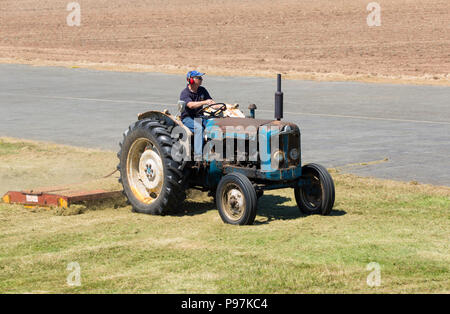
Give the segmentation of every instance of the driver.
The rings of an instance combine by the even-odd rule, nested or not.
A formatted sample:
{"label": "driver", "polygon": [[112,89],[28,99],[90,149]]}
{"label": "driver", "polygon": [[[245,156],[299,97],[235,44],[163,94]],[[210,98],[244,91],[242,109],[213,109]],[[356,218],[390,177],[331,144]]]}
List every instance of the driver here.
{"label": "driver", "polygon": [[184,125],[190,129],[194,134],[194,161],[202,161],[203,137],[203,130],[206,124],[206,120],[201,111],[204,105],[214,105],[215,101],[211,97],[206,88],[201,86],[203,80],[202,76],[205,74],[194,70],[187,73],[187,87],[180,93],[180,100],[186,103],[185,109],[181,114],[181,119]]}

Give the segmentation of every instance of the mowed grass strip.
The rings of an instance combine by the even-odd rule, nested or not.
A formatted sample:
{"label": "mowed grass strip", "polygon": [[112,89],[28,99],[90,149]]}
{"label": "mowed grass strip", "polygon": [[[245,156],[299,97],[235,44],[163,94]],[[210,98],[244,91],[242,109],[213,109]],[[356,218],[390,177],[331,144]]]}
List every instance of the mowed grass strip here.
{"label": "mowed grass strip", "polygon": [[[300,213],[293,199],[293,191],[288,189],[268,192],[261,198],[255,225],[242,227],[227,225],[222,222],[212,201],[205,193],[191,192],[185,204],[185,214],[178,216],[151,216],[131,213],[131,208],[121,200],[85,205],[81,211],[69,212],[41,209],[26,209],[18,205],[0,204],[0,293],[302,293],[423,293],[450,292],[449,262],[450,258],[450,188],[357,177],[331,170],[336,186],[336,203],[331,216],[305,216]],[[103,175],[111,172],[117,164],[115,153],[4,138],[0,138],[0,194],[9,190],[61,184],[112,189],[120,188],[115,175],[107,179],[97,180]],[[372,271],[365,268],[373,261],[380,265],[381,285],[372,287],[367,284],[367,278]],[[71,272],[67,267],[72,261],[80,264],[81,286],[69,286],[67,280]]]}

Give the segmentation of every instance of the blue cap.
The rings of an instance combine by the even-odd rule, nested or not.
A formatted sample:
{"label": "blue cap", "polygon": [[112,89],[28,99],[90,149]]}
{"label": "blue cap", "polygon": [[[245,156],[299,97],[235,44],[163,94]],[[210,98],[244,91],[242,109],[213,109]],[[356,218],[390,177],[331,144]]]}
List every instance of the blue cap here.
{"label": "blue cap", "polygon": [[190,71],[187,73],[187,77],[188,79],[192,77],[202,76],[206,73],[202,73],[194,70],[195,71]]}

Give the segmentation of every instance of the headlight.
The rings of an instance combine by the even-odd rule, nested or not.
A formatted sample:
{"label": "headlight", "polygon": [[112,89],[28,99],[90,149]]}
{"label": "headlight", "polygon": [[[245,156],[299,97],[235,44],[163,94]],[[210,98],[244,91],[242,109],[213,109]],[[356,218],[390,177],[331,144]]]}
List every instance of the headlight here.
{"label": "headlight", "polygon": [[293,160],[297,160],[299,156],[299,154],[298,149],[294,148],[290,150],[289,154],[291,159]]}
{"label": "headlight", "polygon": [[279,162],[282,162],[284,159],[284,155],[283,151],[279,150],[277,151],[273,154],[273,158]]}

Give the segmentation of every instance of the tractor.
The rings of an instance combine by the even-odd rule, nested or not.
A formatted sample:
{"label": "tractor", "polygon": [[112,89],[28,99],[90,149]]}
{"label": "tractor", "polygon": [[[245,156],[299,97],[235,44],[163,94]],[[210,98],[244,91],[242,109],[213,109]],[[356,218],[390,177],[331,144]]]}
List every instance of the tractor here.
{"label": "tractor", "polygon": [[118,153],[120,178],[124,193],[131,204],[134,212],[158,215],[179,214],[183,209],[182,202],[186,199],[186,189],[197,189],[208,193],[214,197],[219,214],[225,223],[240,225],[252,225],[256,217],[258,200],[266,190],[290,188],[294,189],[295,199],[300,211],[307,215],[316,214],[329,215],[333,207],[335,198],[335,191],[333,179],[324,166],[314,163],[301,165],[301,146],[300,129],[296,124],[282,121],[283,113],[283,93],[281,89],[281,75],[277,74],[277,90],[275,94],[275,120],[255,119],[255,104],[249,105],[250,113],[247,117],[237,105],[222,103],[203,107],[202,111],[207,120],[204,132],[204,153],[201,161],[193,161],[193,134],[180,120],[179,114],[184,110],[185,102],[178,102],[178,113],[173,115],[167,110],[161,111],[149,111],[138,115],[138,120],[130,125],[123,135]]}

